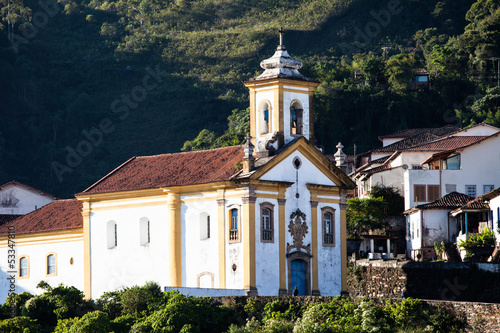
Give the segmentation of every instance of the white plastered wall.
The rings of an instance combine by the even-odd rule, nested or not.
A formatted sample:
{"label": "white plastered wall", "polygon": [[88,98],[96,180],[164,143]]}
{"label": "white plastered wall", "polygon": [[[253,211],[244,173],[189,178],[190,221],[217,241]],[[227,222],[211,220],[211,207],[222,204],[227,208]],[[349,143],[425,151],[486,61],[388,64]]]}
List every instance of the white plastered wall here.
{"label": "white plastered wall", "polygon": [[[125,208],[113,208],[92,212],[90,217],[91,263],[92,298],[98,298],[102,293],[136,285],[142,285],[149,281],[157,282],[161,287],[166,286],[168,274],[166,262],[169,255],[167,241],[169,233],[167,219],[167,204]],[[150,244],[140,245],[140,220],[145,217],[150,220]],[[107,225],[108,221],[115,221],[117,225],[117,247],[108,248],[107,237]],[[137,200],[131,199],[129,203],[146,203],[145,199]]]}
{"label": "white plastered wall", "polygon": [[[335,186],[335,183],[324,174],[310,161],[302,154],[298,151],[295,151],[261,177],[262,180],[269,180],[289,182],[295,183],[287,189],[285,193],[285,222],[286,236],[285,243],[293,244],[293,239],[291,235],[288,231],[288,226],[290,222],[290,215],[299,208],[306,216],[306,220],[308,227],[308,233],[304,236],[303,244],[306,246],[311,243],[311,196],[306,184],[317,184]],[[318,285],[321,295],[339,295],[341,290],[341,255],[340,246],[341,242],[340,235],[340,208],[338,204],[322,203],[319,197],[318,214],[317,219],[318,223],[317,227],[318,235]],[[322,229],[321,208],[327,206],[335,209],[335,235],[336,247],[323,247],[321,239],[322,235]],[[301,161],[301,166],[298,170],[293,166],[293,161],[297,156]],[[260,275],[265,280],[263,272],[257,270],[257,284],[264,284],[258,280]],[[275,287],[271,295],[276,295],[279,289]],[[328,197],[328,199],[341,199],[337,197]],[[258,295],[264,295],[260,290]],[[287,275],[287,289],[288,287],[288,273]],[[312,287],[312,276],[311,281],[310,290]],[[296,197],[298,192],[299,198]],[[276,261],[275,265],[278,266]]]}
{"label": "white plastered wall", "polygon": [[[54,201],[54,198],[42,193],[37,193],[22,186],[11,184],[0,189],[0,214],[15,214],[24,215],[53,201]],[[10,205],[6,203],[13,201],[16,202],[15,205]]]}
{"label": "white plastered wall", "polygon": [[[22,241],[17,241],[15,246],[16,258],[15,289],[16,294],[26,291],[35,294],[42,294],[44,291],[35,287],[42,280],[46,281],[50,286],[55,287],[62,283],[66,286],[73,286],[82,291],[84,286],[83,281],[84,274],[83,265],[83,234],[80,239],[69,241],[32,242],[24,244]],[[9,248],[5,245],[0,246],[0,256],[5,259],[0,262],[0,303],[3,303],[9,292],[10,287],[10,283],[8,279],[12,274],[7,272],[11,271],[7,266],[7,256]],[[56,274],[47,276],[46,258],[49,253],[56,254]],[[21,256],[27,256],[29,261],[28,272],[28,278],[19,278],[19,260]],[[73,258],[73,264],[69,261]]]}

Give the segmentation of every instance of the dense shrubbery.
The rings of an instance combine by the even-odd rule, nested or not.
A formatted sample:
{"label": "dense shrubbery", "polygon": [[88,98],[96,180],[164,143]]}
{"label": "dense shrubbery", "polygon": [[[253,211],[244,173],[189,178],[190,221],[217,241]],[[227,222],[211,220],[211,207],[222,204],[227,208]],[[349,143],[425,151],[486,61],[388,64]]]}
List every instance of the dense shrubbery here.
{"label": "dense shrubbery", "polygon": [[5,314],[0,322],[0,333],[13,332],[33,333],[40,332],[72,333],[143,332],[187,332],[214,333],[227,332],[234,333],[267,332],[271,333],[366,332],[461,332],[465,321],[445,308],[431,306],[414,298],[395,302],[388,302],[382,306],[363,301],[357,305],[347,298],[337,297],[326,300],[321,298],[284,297],[279,299],[259,298],[230,298],[225,306],[209,297],[187,297],[174,291],[162,293],[158,285],[153,283],[107,293],[95,301],[85,301],[82,294],[73,287],[60,286],[52,289],[47,284],[41,283],[46,290],[43,294],[35,296],[25,293],[9,297],[2,306],[2,313],[8,313],[13,305],[18,311],[18,317],[10,318]]}

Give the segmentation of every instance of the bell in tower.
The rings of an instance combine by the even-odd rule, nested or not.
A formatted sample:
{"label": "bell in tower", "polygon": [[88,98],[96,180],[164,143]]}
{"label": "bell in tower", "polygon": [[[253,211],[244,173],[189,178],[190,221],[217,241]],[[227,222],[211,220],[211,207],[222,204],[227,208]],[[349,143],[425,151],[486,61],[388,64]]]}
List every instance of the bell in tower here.
{"label": "bell in tower", "polygon": [[303,136],[310,141],[314,141],[313,89],[320,83],[304,76],[298,71],[302,66],[302,62],[291,57],[283,44],[284,31],[279,29],[280,42],[273,56],[262,61],[260,65],[265,71],[257,77],[244,82],[250,93],[250,133],[258,157],[266,157],[298,137]]}

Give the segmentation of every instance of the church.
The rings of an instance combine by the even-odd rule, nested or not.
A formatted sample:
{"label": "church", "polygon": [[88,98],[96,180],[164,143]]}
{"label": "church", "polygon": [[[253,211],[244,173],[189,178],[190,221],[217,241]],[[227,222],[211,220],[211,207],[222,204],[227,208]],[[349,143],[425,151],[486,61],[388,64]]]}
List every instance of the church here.
{"label": "church", "polygon": [[[14,280],[17,293],[24,291],[39,293],[35,286],[41,279],[52,285],[63,283],[83,290],[86,298],[99,298],[104,292],[155,281],[165,290],[176,289],[191,295],[212,296],[246,295],[271,296],[291,295],[295,290],[300,295],[338,295],[346,289],[346,195],[354,186],[350,178],[315,146],[314,127],[313,91],[319,83],[299,73],[302,63],[288,55],[280,34],[280,43],[272,57],[261,62],[263,74],[244,82],[250,93],[250,133],[243,145],[203,151],[133,157],[72,199],[55,201],[0,227],[0,251],[5,259],[10,254],[8,240],[15,239],[15,266],[7,266],[7,259],[0,262],[0,298],[4,301]],[[13,231],[16,238],[8,238]]]}

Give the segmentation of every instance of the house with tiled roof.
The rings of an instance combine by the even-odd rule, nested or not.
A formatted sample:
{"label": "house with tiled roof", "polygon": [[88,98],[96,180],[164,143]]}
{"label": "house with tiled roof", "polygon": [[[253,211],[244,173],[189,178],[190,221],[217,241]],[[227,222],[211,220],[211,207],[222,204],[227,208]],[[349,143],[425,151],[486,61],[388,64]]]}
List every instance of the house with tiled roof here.
{"label": "house with tiled roof", "polygon": [[405,208],[408,209],[416,205],[432,201],[446,194],[456,191],[474,197],[489,192],[500,185],[500,137],[499,132],[489,135],[479,135],[463,136],[461,131],[458,136],[451,136],[409,148],[409,151],[428,155],[421,163],[421,169],[409,169],[404,172]]}
{"label": "house with tiled roof", "polygon": [[[430,190],[426,189],[425,198],[420,191],[415,198],[413,189],[405,185],[405,173],[411,173],[417,175],[420,170],[422,174],[430,168],[427,162],[443,154],[449,154],[450,150],[474,146],[484,140],[491,140],[500,130],[493,126],[482,123],[469,128],[460,130],[452,126],[447,126],[435,129],[423,129],[407,130],[390,135],[379,137],[383,142],[387,138],[391,140],[399,140],[380,148],[374,149],[362,155],[359,160],[364,158],[368,161],[349,175],[356,181],[358,196],[365,197],[369,195],[369,190],[376,185],[395,187],[405,196],[405,208],[408,209],[418,204],[433,201],[439,197],[434,196],[437,190],[431,186]],[[453,187],[438,191],[439,196],[453,192]],[[495,147],[491,147],[493,152],[499,149]],[[464,192],[465,188],[456,190]],[[426,198],[430,195],[430,199]],[[418,185],[423,185],[417,182]]]}
{"label": "house with tiled roof", "polygon": [[451,211],[464,205],[472,201],[474,198],[464,194],[456,192],[452,192],[442,197],[427,204],[421,204],[405,211],[404,213],[407,223],[407,256],[414,260],[429,260],[436,257],[434,243],[438,243],[442,242],[449,243],[455,243],[458,235],[458,224],[457,219],[449,215]]}
{"label": "house with tiled roof", "polygon": [[[244,83],[250,94],[250,133],[244,145],[203,151],[133,157],[80,193],[75,195],[81,208],[81,224],[70,233],[82,232],[81,248],[60,253],[63,240],[52,239],[53,249],[49,253],[50,244],[39,245],[40,254],[31,254],[29,245],[18,252],[30,257],[28,261],[19,262],[21,272],[30,272],[24,285],[29,292],[39,276],[40,264],[56,271],[43,278],[50,284],[74,284],[67,274],[76,267],[83,272],[77,283],[87,298],[97,298],[105,292],[155,281],[166,290],[177,289],[184,293],[203,296],[258,295],[290,295],[296,287],[300,295],[337,295],[346,290],[347,257],[346,250],[346,196],[354,187],[354,182],[338,167],[344,167],[345,156],[339,147],[337,168],[314,144],[314,129],[313,90],[319,83],[300,74],[302,63],[289,55],[280,38],[280,44],[271,58],[262,61],[263,74]],[[51,205],[46,210],[33,212],[47,217],[42,224],[53,226],[68,224],[71,217],[49,216]],[[34,240],[35,234],[27,233],[25,221],[17,219],[5,226],[24,231],[19,237]],[[6,249],[7,235],[0,236],[0,248]],[[55,237],[62,231],[54,229],[46,237]],[[1,271],[5,273],[10,270],[0,261]],[[73,260],[72,267],[67,266],[69,254]]]}
{"label": "house with tiled roof", "polygon": [[54,195],[17,181],[11,181],[0,186],[0,215],[24,215],[57,199]]}
{"label": "house with tiled roof", "polygon": [[[84,266],[83,251],[83,230],[82,203],[76,199],[68,200],[56,200],[29,213],[0,226],[0,253],[6,260],[0,264],[0,300],[4,300],[11,291],[11,279],[14,275],[15,287],[15,293],[20,293],[26,291],[37,294],[36,286],[42,279],[54,286],[61,284],[72,285],[83,290],[83,270]],[[7,261],[9,251],[14,249],[16,259],[12,261]],[[13,246],[9,247],[9,240]]]}
{"label": "house with tiled roof", "polygon": [[[456,242],[465,241],[472,234],[484,231],[486,229],[494,231],[496,238],[496,246],[500,246],[500,188],[496,188],[491,191],[484,194],[450,212],[450,215],[454,217],[457,221],[458,236],[457,237]],[[460,254],[463,260],[466,254],[465,250],[460,249]]]}

